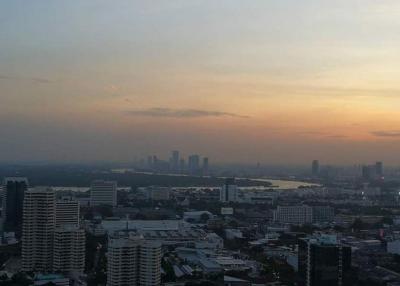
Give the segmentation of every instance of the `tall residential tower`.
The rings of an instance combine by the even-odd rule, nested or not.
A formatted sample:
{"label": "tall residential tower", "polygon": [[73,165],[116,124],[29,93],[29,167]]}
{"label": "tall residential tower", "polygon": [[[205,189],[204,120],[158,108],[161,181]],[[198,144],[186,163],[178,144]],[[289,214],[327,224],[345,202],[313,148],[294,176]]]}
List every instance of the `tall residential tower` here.
{"label": "tall residential tower", "polygon": [[3,190],[3,209],[4,231],[15,231],[17,234],[19,237],[22,229],[23,205],[24,195],[28,188],[28,182],[27,178],[21,177],[8,177],[4,179]]}
{"label": "tall residential tower", "polygon": [[23,204],[23,223],[22,246],[22,270],[27,271],[48,272],[52,271],[53,251],[53,238],[55,227],[55,194],[52,189],[43,187],[44,188],[36,188],[25,192],[25,198]]}
{"label": "tall residential tower", "polygon": [[127,286],[125,285],[156,286],[161,284],[161,243],[154,241],[147,241],[141,236],[133,232],[128,233],[122,232],[110,237],[109,238],[107,260],[107,286]]}

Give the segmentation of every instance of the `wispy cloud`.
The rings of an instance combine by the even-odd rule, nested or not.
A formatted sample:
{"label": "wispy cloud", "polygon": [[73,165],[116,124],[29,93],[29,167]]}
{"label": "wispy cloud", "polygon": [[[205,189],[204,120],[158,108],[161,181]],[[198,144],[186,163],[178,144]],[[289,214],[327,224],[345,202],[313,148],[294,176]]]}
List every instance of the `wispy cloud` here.
{"label": "wispy cloud", "polygon": [[195,109],[175,109],[160,107],[155,107],[157,108],[152,108],[140,110],[134,110],[126,111],[127,114],[134,116],[162,117],[177,118],[189,118],[210,117],[221,117],[225,116],[243,118],[248,118],[248,116],[233,113],[218,111],[201,110]]}
{"label": "wispy cloud", "polygon": [[389,131],[385,131],[380,130],[376,131],[373,131],[369,133],[371,134],[378,137],[400,137],[400,130]]}
{"label": "wispy cloud", "polygon": [[297,131],[299,132],[295,132],[301,135],[326,135],[326,133],[321,131]]}
{"label": "wispy cloud", "polygon": [[30,81],[36,83],[42,83],[46,84],[48,83],[52,83],[53,81],[49,79],[40,77],[24,77],[9,75],[0,74],[0,80],[4,80],[23,81]]}
{"label": "wispy cloud", "polygon": [[333,134],[332,135],[328,135],[325,137],[340,139],[344,139],[349,137],[345,135],[336,134]]}
{"label": "wispy cloud", "polygon": [[330,138],[343,139],[348,138],[348,136],[339,134],[332,134],[321,131],[300,131],[296,133],[302,135],[313,136],[323,138]]}

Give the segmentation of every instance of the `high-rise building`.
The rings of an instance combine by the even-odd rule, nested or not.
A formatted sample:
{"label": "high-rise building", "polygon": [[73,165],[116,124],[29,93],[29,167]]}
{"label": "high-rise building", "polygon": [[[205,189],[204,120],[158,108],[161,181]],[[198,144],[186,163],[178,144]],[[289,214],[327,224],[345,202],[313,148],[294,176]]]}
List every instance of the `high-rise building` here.
{"label": "high-rise building", "polygon": [[380,178],[384,175],[383,164],[383,162],[379,162],[381,161],[375,163],[375,174]]}
{"label": "high-rise building", "polygon": [[62,225],[70,225],[79,226],[79,220],[80,206],[78,201],[68,197],[59,200],[57,200],[56,205],[56,227],[60,227]]}
{"label": "high-rise building", "polygon": [[124,232],[117,235],[109,237],[107,260],[107,285],[110,286],[140,285],[141,286],[160,285],[161,281],[161,260],[162,256],[161,251],[161,243],[156,241],[146,241],[143,237],[131,232],[131,233]]}
{"label": "high-rise building", "polygon": [[0,234],[2,234],[4,229],[5,213],[5,196],[3,191],[3,187],[1,185],[0,188]]}
{"label": "high-rise building", "polygon": [[299,239],[298,267],[300,276],[299,286],[315,286],[326,285],[330,286],[345,285],[349,285],[349,279],[351,267],[351,248],[340,244],[337,240],[336,236],[332,235],[320,235]]}
{"label": "high-rise building", "polygon": [[179,170],[179,151],[172,151],[171,162],[171,167],[172,171],[176,172],[177,171]]}
{"label": "high-rise building", "polygon": [[85,234],[84,230],[75,225],[65,224],[67,225],[62,225],[56,228],[54,232],[53,249],[53,272],[68,272],[83,273],[85,265]]}
{"label": "high-rise building", "polygon": [[200,158],[199,155],[193,154],[188,157],[188,169],[189,173],[193,175],[198,173],[199,171]]}
{"label": "high-rise building", "polygon": [[112,206],[116,206],[117,204],[117,182],[113,181],[96,180],[92,182],[90,190],[90,202],[91,206],[108,205]]}
{"label": "high-rise building", "polygon": [[237,202],[238,198],[238,188],[236,184],[235,183],[235,179],[233,178],[227,178],[223,187],[221,188],[220,193],[220,201],[223,202]]}
{"label": "high-rise building", "polygon": [[3,211],[4,231],[15,231],[17,234],[17,236],[20,236],[22,225],[23,205],[24,195],[28,188],[28,182],[27,178],[21,177],[9,177],[4,179],[3,190]]}
{"label": "high-rise building", "polygon": [[203,175],[208,175],[209,171],[209,161],[208,157],[204,157],[203,159],[202,172]]}
{"label": "high-rise building", "polygon": [[182,157],[179,162],[179,171],[181,172],[185,172],[185,161]]}
{"label": "high-rise building", "polygon": [[143,286],[147,286],[160,285],[161,283],[161,263],[162,255],[161,242],[157,241],[145,241],[140,245],[139,260],[140,261],[139,268],[140,273],[139,278],[139,285]]}
{"label": "high-rise building", "polygon": [[152,160],[152,166],[153,168],[157,168],[158,166],[158,162],[159,164],[158,160],[159,161],[156,155],[153,155]]}
{"label": "high-rise building", "polygon": [[147,159],[147,166],[148,168],[152,168],[153,166],[153,160],[152,156],[148,156]]}
{"label": "high-rise building", "polygon": [[367,165],[363,165],[365,166],[362,166],[362,177],[364,180],[368,180],[372,179],[372,173],[371,166]]}
{"label": "high-rise building", "polygon": [[319,176],[320,170],[319,161],[317,160],[313,160],[312,163],[312,175],[315,177]]}
{"label": "high-rise building", "polygon": [[53,252],[53,238],[55,226],[55,208],[56,206],[55,193],[51,188],[41,187],[26,191],[23,206],[23,221],[22,244],[22,271],[29,271],[48,272],[52,270]]}
{"label": "high-rise building", "polygon": [[69,198],[56,201],[55,191],[50,188],[44,187],[40,187],[25,192],[25,197],[23,207],[23,225],[22,248],[22,271],[48,272],[55,271],[82,273],[84,271],[85,249],[85,235],[84,230],[79,228],[79,203]]}

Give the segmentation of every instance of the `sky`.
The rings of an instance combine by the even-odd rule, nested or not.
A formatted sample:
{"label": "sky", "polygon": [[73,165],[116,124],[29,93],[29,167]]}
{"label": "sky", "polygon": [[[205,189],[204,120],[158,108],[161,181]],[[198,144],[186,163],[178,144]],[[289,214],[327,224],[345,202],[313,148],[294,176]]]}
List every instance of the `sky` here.
{"label": "sky", "polygon": [[275,164],[308,164],[313,158],[328,164],[362,164],[382,160],[389,165],[400,165],[400,2],[396,0],[240,0],[161,0],[123,1],[95,0],[44,1],[0,0],[0,161],[17,162],[30,161],[77,162],[106,161],[129,161],[151,153],[166,158],[171,150],[179,150],[184,154],[198,153],[210,157],[211,162],[231,162]]}

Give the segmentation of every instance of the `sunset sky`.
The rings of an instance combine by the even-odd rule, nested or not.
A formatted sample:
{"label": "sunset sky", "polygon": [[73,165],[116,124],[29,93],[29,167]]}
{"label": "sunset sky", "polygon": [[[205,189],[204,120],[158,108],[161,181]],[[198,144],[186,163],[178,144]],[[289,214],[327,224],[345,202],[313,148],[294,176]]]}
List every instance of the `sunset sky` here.
{"label": "sunset sky", "polygon": [[400,165],[400,0],[266,0],[238,1],[234,0],[84,1],[44,1],[0,0],[0,161],[30,161],[85,162],[103,160],[126,161],[153,153],[166,158],[170,150],[181,150],[184,154],[197,153],[209,156],[212,162],[233,162],[275,164],[308,164],[313,158],[329,164],[359,164],[382,160],[387,164]]}

